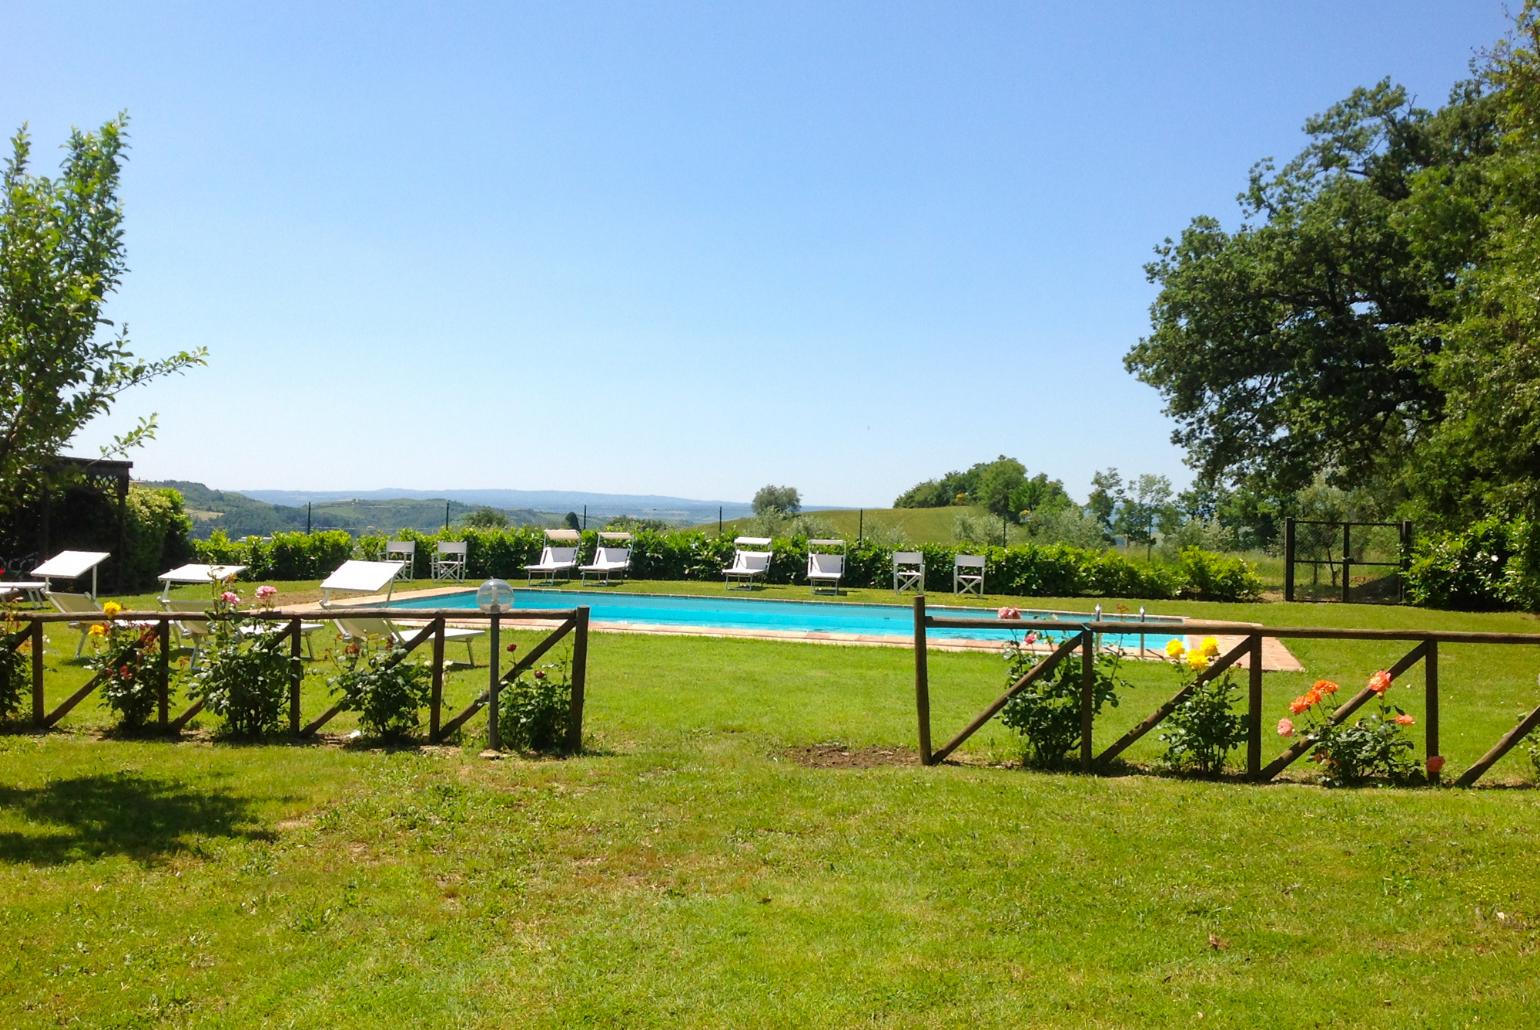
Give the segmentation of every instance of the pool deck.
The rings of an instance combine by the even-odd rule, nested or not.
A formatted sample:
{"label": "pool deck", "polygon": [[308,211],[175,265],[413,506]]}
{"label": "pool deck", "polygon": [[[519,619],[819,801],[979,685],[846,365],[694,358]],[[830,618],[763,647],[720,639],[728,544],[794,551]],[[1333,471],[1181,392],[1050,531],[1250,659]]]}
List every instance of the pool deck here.
{"label": "pool deck", "polygon": [[[591,631],[603,633],[686,636],[781,641],[850,646],[896,647],[913,648],[912,636],[849,634],[821,631],[789,631],[699,627],[638,623],[629,623],[623,626],[592,624]],[[463,593],[473,588],[461,584],[450,587],[427,588],[396,593],[389,598],[384,594],[351,597],[326,609],[315,603],[295,608],[322,614],[350,607],[385,606],[389,601],[412,600]],[[1262,667],[1264,671],[1302,672],[1304,668],[1280,640],[1265,637],[1262,643]],[[944,652],[998,651],[1002,642],[998,639],[945,639],[930,638],[927,649]],[[1215,635],[1222,654],[1246,639],[1243,632],[1232,635]],[[1129,657],[1157,660],[1164,658],[1161,651],[1152,647],[1141,655],[1135,651],[1125,652]],[[420,624],[424,621],[404,613],[399,622]],[[555,626],[550,622],[535,620],[522,623],[534,627]],[[560,607],[561,589],[552,589],[553,606]],[[1190,648],[1199,645],[1198,637],[1184,637],[1185,645]],[[1236,663],[1237,668],[1250,668],[1248,655]],[[1046,643],[1034,646],[1034,650],[1051,651],[1052,645]],[[461,624],[473,628],[483,624],[477,621],[469,621]],[[1236,623],[1237,631],[1246,628],[1246,624]],[[980,614],[987,614],[989,609],[980,606]],[[664,596],[701,596],[697,595],[659,595]]]}

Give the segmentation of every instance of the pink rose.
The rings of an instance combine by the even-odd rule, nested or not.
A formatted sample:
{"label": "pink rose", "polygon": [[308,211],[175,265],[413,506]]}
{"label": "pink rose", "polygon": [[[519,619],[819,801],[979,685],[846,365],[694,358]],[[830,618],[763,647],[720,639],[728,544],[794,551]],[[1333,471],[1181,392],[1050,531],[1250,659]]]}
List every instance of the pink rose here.
{"label": "pink rose", "polygon": [[1443,756],[1435,755],[1427,757],[1426,764],[1427,770],[1430,775],[1436,775],[1440,773],[1445,763],[1445,759]]}
{"label": "pink rose", "polygon": [[238,595],[231,591],[224,591],[221,596],[221,600],[225,603],[233,605],[239,603],[240,599]]}
{"label": "pink rose", "polygon": [[1018,620],[1022,617],[1018,608],[1006,606],[998,609],[997,617],[1002,620]]}
{"label": "pink rose", "polygon": [[1280,737],[1289,737],[1293,736],[1295,729],[1293,722],[1287,718],[1281,718],[1277,725],[1277,732]]}
{"label": "pink rose", "polygon": [[263,585],[258,587],[255,593],[258,600],[266,600],[276,595],[278,591],[275,586],[267,585]]}
{"label": "pink rose", "polygon": [[1035,631],[1029,632],[1025,639],[1025,644],[1029,646],[1034,644],[1037,640],[1037,635]]}

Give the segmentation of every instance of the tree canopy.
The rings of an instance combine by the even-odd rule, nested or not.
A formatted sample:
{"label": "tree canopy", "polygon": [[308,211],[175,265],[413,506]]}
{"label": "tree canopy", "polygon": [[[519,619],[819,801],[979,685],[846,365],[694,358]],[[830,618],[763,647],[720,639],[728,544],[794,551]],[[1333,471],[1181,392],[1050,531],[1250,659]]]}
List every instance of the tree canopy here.
{"label": "tree canopy", "polygon": [[1241,222],[1227,231],[1215,217],[1199,216],[1174,240],[1166,239],[1145,271],[1159,290],[1151,309],[1151,331],[1124,358],[1128,369],[1160,391],[1200,481],[1244,488],[1252,505],[1260,498],[1291,496],[1319,481],[1374,493],[1378,503],[1452,527],[1488,511],[1540,523],[1540,2],[1526,0],[1512,30],[1435,111],[1417,106],[1402,88],[1386,81],[1360,89],[1305,124],[1307,146],[1283,166],[1259,161],[1241,198]]}
{"label": "tree canopy", "polygon": [[938,479],[926,480],[910,488],[895,500],[894,507],[905,508],[942,507],[962,503],[974,503],[1003,518],[1016,523],[1028,512],[1046,512],[1074,506],[1061,482],[1042,473],[1030,476],[1025,465],[1017,459],[1000,454],[994,461],[977,463],[964,472],[950,472]]}
{"label": "tree canopy", "polygon": [[[72,131],[57,179],[30,173],[31,142],[24,126],[13,138],[0,191],[0,485],[0,509],[25,500],[42,486],[51,460],[91,419],[108,414],[123,390],[202,363],[204,351],[181,352],[160,360],[143,360],[130,352],[127,327],[117,327],[103,315],[104,300],[118,287],[126,269],[118,188],[124,153],[126,116],[119,115],[95,133]],[[116,438],[108,452],[121,453],[154,435],[153,413]]]}
{"label": "tree canopy", "polygon": [[752,509],[756,515],[773,514],[791,516],[798,514],[801,509],[801,501],[799,493],[796,488],[788,486],[765,485],[757,491],[752,501]]}

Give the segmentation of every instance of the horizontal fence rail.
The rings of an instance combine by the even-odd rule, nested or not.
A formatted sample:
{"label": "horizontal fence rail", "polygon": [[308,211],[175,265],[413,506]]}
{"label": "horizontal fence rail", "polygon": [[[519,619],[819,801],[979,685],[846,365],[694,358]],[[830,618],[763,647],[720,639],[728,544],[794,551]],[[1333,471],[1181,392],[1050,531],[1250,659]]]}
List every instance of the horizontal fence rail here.
{"label": "horizontal fence rail", "polygon": [[[915,688],[921,764],[937,765],[998,714],[1011,699],[1078,647],[1085,657],[1080,704],[1081,725],[1080,768],[1087,772],[1107,769],[1118,755],[1165,720],[1201,685],[1225,673],[1244,658],[1248,664],[1246,768],[1248,779],[1267,783],[1313,747],[1309,740],[1297,740],[1269,764],[1262,764],[1262,640],[1269,639],[1396,641],[1414,645],[1389,670],[1394,681],[1421,663],[1424,675],[1426,709],[1423,720],[1427,756],[1440,755],[1439,644],[1456,644],[1540,647],[1540,634],[1430,630],[1351,629],[1334,627],[1269,627],[1258,624],[1221,621],[1189,621],[1168,625],[1174,636],[1223,635],[1242,639],[1218,657],[1198,676],[1097,756],[1093,750],[1094,702],[1090,663],[1094,643],[1102,634],[1135,635],[1152,633],[1152,623],[1123,619],[1088,619],[1082,623],[1061,620],[943,617],[928,614],[923,594],[914,599]],[[927,637],[931,629],[975,629],[1063,635],[1052,652],[987,706],[941,749],[932,751]],[[1540,709],[1538,705],[1456,780],[1456,786],[1470,786],[1540,724]],[[1332,725],[1341,724],[1375,695],[1366,687],[1327,716]],[[1439,773],[1429,770],[1428,780],[1438,783]]]}
{"label": "horizontal fence rail", "polygon": [[341,606],[318,610],[263,610],[222,613],[204,611],[122,610],[108,618],[105,613],[11,612],[10,619],[21,628],[0,637],[0,655],[26,645],[31,651],[31,724],[38,730],[51,729],[103,684],[104,675],[99,672],[49,712],[45,702],[44,627],[53,624],[137,624],[154,632],[159,643],[156,725],[167,732],[180,732],[205,708],[202,700],[194,701],[187,710],[173,717],[170,712],[170,629],[176,622],[271,622],[275,633],[289,640],[289,654],[296,662],[289,684],[288,723],[291,734],[310,738],[345,709],[338,703],[305,725],[301,712],[303,671],[299,665],[303,625],[333,618],[390,620],[405,636],[386,663],[386,668],[406,659],[423,644],[432,644],[431,679],[428,741],[437,743],[462,727],[488,703],[491,689],[447,722],[442,719],[445,635],[448,623],[487,623],[490,628],[528,622],[551,630],[512,667],[499,675],[500,654],[490,646],[489,671],[501,686],[513,682],[568,634],[574,634],[571,676],[571,716],[567,746],[572,751],[580,750],[585,693],[589,609],[523,609],[488,613],[477,609],[411,609]]}

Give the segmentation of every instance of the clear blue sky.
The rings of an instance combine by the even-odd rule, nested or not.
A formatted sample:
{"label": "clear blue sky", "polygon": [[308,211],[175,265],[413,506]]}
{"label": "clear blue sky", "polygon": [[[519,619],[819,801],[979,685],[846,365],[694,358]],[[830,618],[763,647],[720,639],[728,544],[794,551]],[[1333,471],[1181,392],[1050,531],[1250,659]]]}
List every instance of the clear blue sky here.
{"label": "clear blue sky", "polygon": [[1188,477],[1155,392],[1124,373],[1120,358],[1148,326],[1143,265],[1157,242],[1203,212],[1231,221],[1251,162],[1298,151],[1304,118],[1388,74],[1433,107],[1507,26],[1500,0],[1372,0],[1217,3],[985,4],[17,4],[6,13],[0,128],[31,124],[39,170],[53,171],[65,132],[129,111],[133,148],[123,187],[131,275],[109,308],[146,356],[206,345],[208,367],[126,396],[107,425],[91,427],[76,444],[85,454],[143,410],[160,412],[160,438],[133,456],[142,478],[186,478],[225,488],[452,488],[579,489],[745,500],[764,482],[795,484],[810,503],[882,506],[913,482],[1007,452],[1084,496],[1095,468]]}

